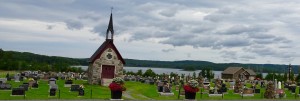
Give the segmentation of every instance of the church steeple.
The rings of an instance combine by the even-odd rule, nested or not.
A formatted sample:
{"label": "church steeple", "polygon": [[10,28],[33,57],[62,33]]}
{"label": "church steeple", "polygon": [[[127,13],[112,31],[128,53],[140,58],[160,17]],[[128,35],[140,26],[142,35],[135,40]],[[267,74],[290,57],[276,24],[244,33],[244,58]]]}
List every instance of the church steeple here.
{"label": "church steeple", "polygon": [[111,40],[113,40],[114,31],[113,28],[113,22],[112,13],[111,11],[110,20],[108,26],[108,28],[106,34],[106,39],[107,41],[109,34],[109,30],[111,33]]}

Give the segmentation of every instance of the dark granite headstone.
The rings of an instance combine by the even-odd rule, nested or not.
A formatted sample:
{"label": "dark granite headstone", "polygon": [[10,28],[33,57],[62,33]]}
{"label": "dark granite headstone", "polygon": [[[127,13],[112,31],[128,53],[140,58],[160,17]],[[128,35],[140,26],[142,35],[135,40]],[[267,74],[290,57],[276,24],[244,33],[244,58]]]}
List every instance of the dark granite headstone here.
{"label": "dark granite headstone", "polygon": [[71,85],[71,87],[70,91],[79,91],[80,85]]}
{"label": "dark granite headstone", "polygon": [[25,92],[24,88],[13,88],[12,91],[12,95],[24,95],[25,93]]}
{"label": "dark granite headstone", "polygon": [[25,91],[28,91],[29,85],[27,84],[23,84],[18,87],[23,88],[24,88]]}
{"label": "dark granite headstone", "polygon": [[73,84],[73,81],[72,80],[69,80],[65,81],[65,84]]}
{"label": "dark granite headstone", "polygon": [[38,88],[38,83],[33,83],[32,88]]}
{"label": "dark granite headstone", "polygon": [[84,96],[84,89],[80,88],[79,91],[79,96]]}
{"label": "dark granite headstone", "polygon": [[50,96],[55,96],[56,94],[56,89],[52,89],[54,88],[50,89]]}

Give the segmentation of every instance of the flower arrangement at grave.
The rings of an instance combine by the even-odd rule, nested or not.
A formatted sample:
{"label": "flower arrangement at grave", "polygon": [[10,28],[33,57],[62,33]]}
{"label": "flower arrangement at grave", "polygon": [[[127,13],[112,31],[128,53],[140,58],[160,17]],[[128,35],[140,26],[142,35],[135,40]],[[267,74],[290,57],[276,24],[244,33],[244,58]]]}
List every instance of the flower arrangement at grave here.
{"label": "flower arrangement at grave", "polygon": [[273,99],[275,96],[275,92],[274,83],[273,82],[269,82],[267,85],[266,92],[265,90],[264,97],[268,99]]}
{"label": "flower arrangement at grave", "polygon": [[243,86],[240,80],[238,79],[236,79],[235,82],[234,89],[234,93],[241,93],[242,91]]}
{"label": "flower arrangement at grave", "polygon": [[126,89],[124,86],[124,80],[122,78],[118,77],[114,78],[113,79],[113,80],[111,84],[109,86],[110,90],[113,91],[125,91]]}
{"label": "flower arrangement at grave", "polygon": [[183,87],[185,91],[185,98],[188,99],[195,99],[196,93],[197,92],[199,91],[198,85],[200,84],[195,80],[189,80],[187,85],[183,85],[185,86]]}
{"label": "flower arrangement at grave", "polygon": [[124,85],[124,80],[122,78],[118,77],[114,78],[113,79],[113,80],[111,84],[110,83],[109,87],[111,91],[111,98],[114,99],[121,99],[122,95],[122,91],[125,91],[126,89]]}

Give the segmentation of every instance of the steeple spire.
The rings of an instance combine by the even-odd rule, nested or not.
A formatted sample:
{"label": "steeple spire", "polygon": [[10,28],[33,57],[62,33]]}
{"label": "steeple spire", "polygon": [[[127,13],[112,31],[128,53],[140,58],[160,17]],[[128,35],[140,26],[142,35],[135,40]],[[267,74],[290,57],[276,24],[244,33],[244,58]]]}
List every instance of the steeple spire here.
{"label": "steeple spire", "polygon": [[112,11],[113,8],[111,8],[111,12],[110,19],[108,26],[108,28],[106,34],[106,39],[108,39],[109,30],[111,33],[111,39],[113,39],[114,32],[113,28],[113,24]]}

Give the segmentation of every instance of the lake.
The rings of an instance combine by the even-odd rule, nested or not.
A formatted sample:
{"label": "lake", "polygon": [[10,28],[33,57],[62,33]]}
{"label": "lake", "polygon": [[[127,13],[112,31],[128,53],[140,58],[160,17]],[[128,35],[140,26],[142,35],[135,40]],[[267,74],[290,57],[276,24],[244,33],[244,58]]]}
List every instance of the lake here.
{"label": "lake", "polygon": [[[164,68],[159,68],[143,67],[125,67],[123,68],[127,71],[137,72],[138,70],[142,70],[144,72],[149,69],[153,70],[156,74],[161,74],[165,73],[166,74],[170,74],[171,72],[176,73],[182,75],[180,74],[190,75],[192,76],[194,72],[198,75],[198,73],[202,70],[190,71],[183,71],[182,69],[178,69]],[[222,71],[213,71],[214,75],[215,73],[214,78],[221,78],[221,75]],[[71,66],[74,67],[80,67],[85,70],[87,70],[88,66]],[[263,73],[263,77],[265,77],[267,74],[268,73]]]}

